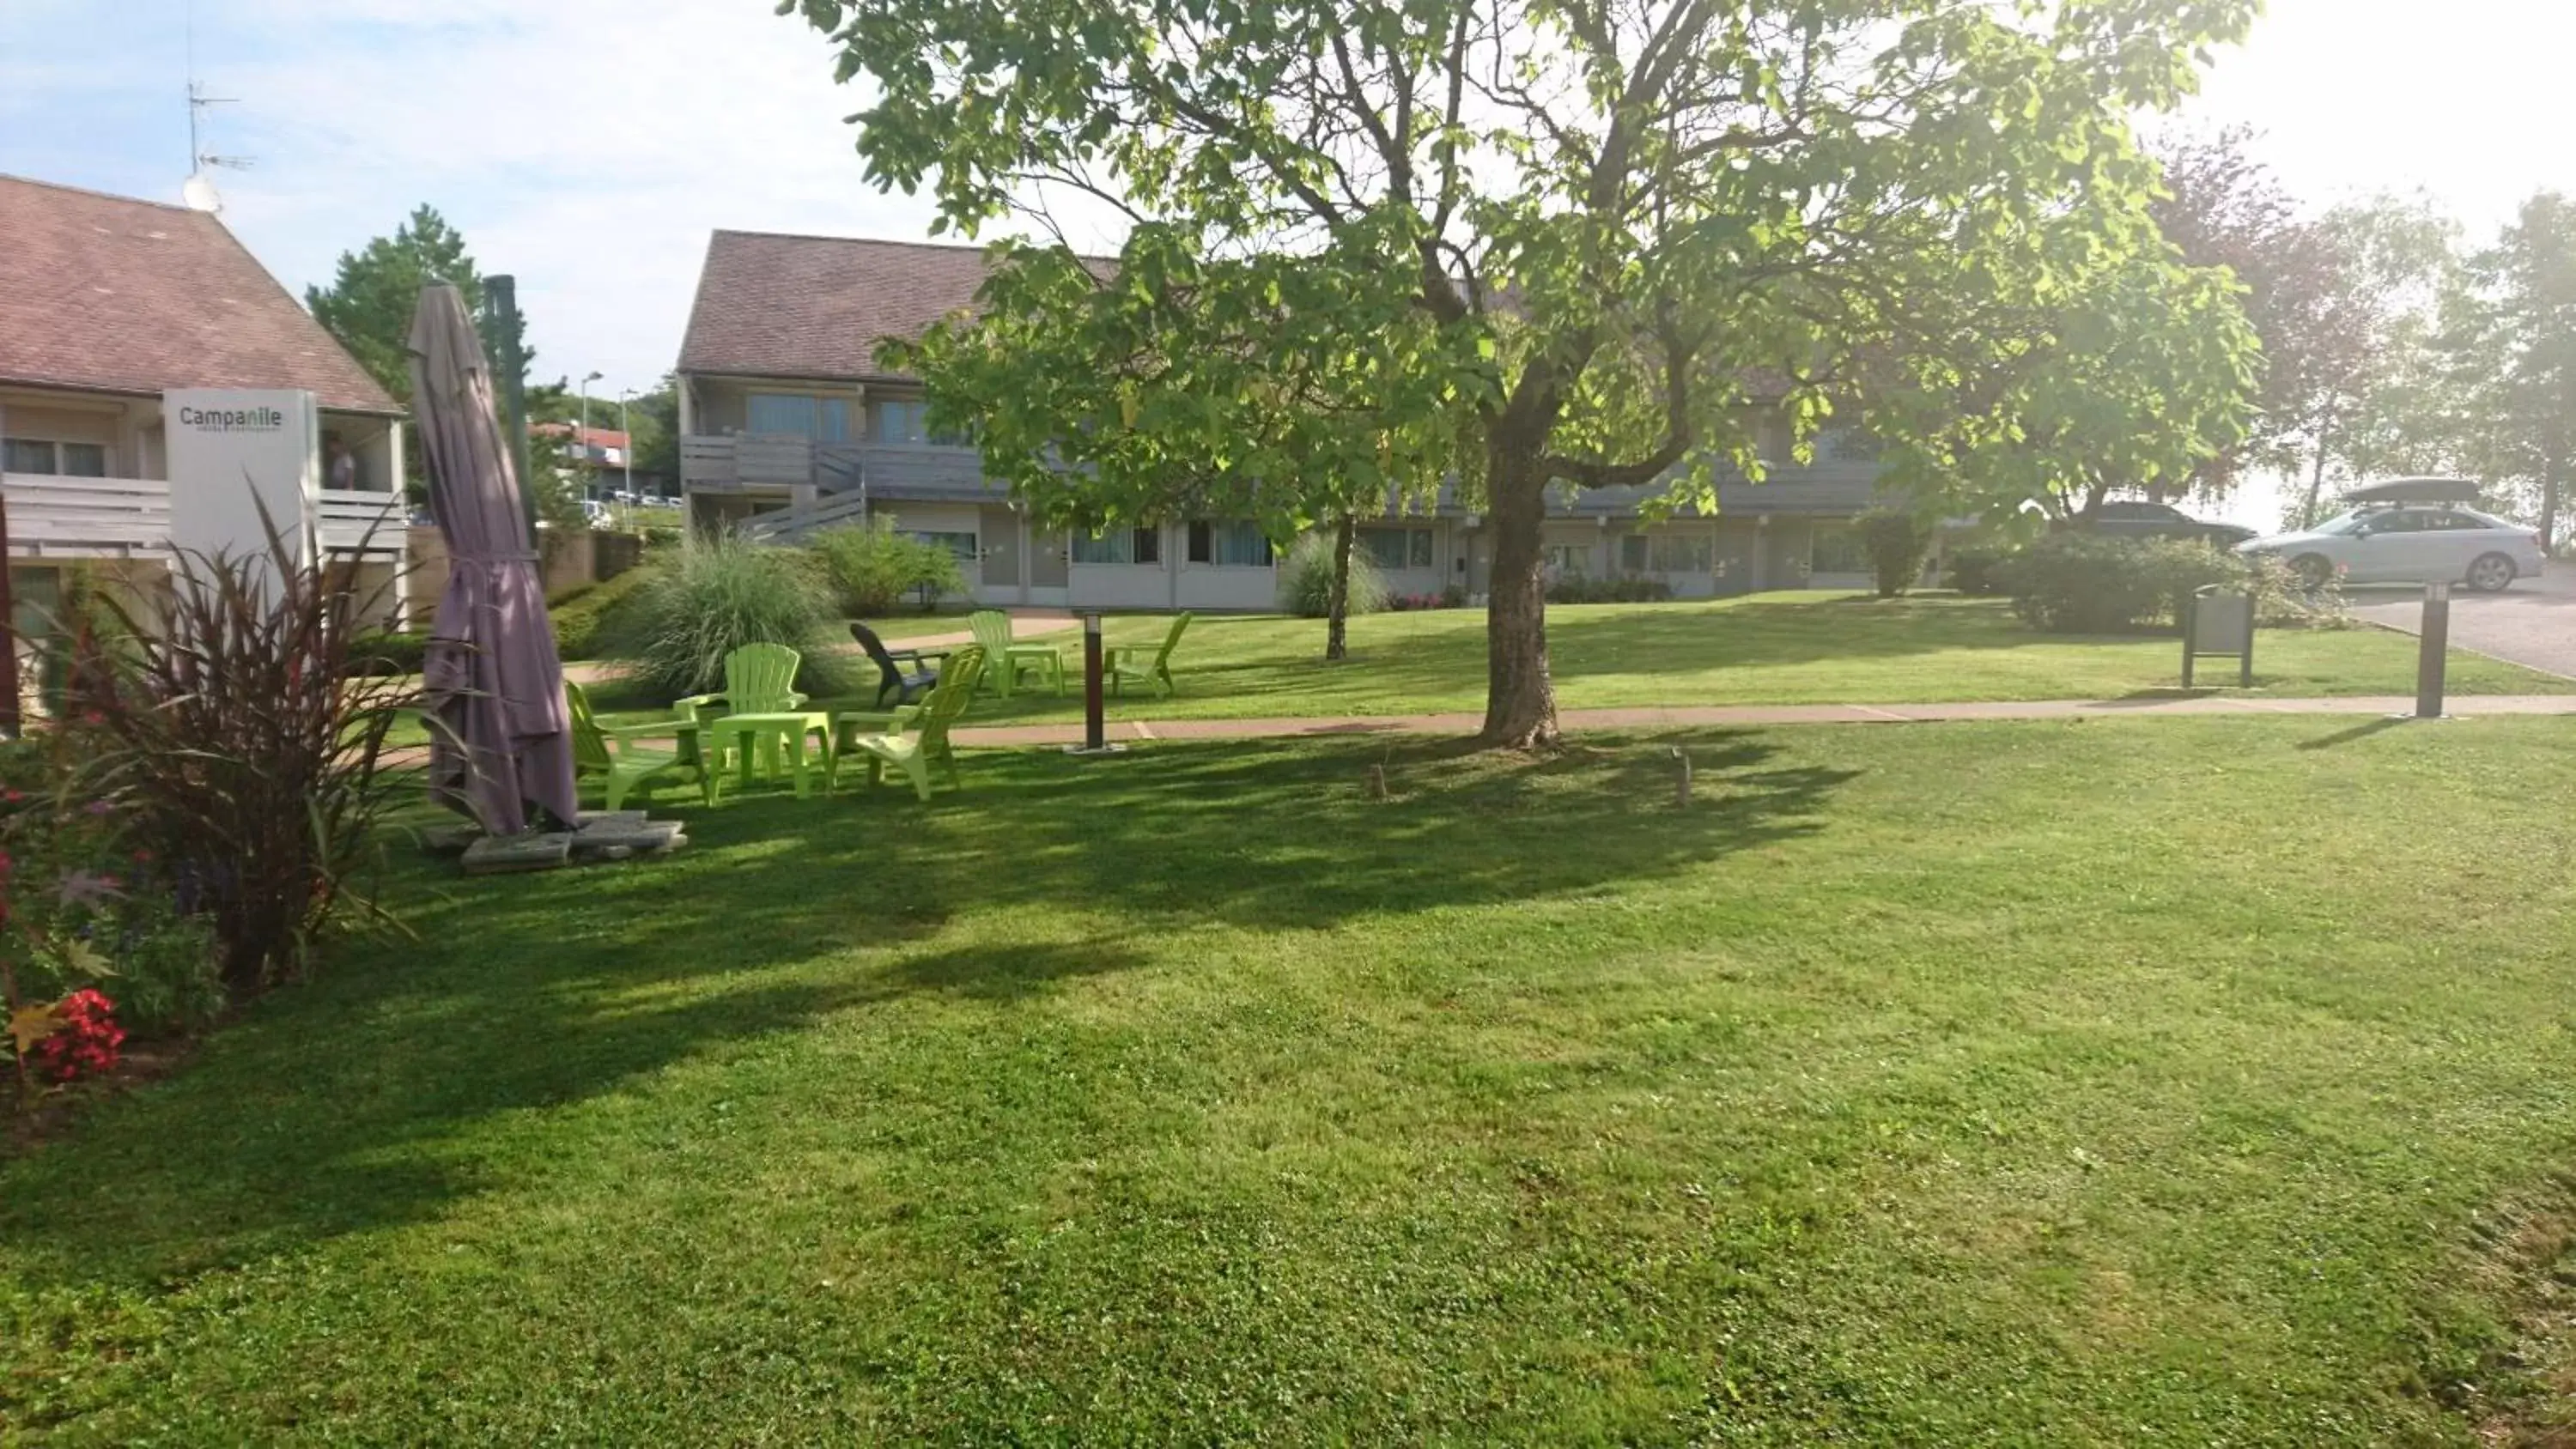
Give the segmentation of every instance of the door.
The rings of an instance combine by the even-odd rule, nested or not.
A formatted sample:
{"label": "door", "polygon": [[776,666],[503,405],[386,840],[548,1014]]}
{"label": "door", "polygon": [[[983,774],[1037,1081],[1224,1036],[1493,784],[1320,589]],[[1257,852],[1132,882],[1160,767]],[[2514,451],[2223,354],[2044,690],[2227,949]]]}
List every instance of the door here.
{"label": "door", "polygon": [[2516,557],[2514,531],[2492,527],[2488,520],[2467,512],[2446,509],[2437,516],[2438,527],[2431,537],[2439,541],[2441,561],[2447,571],[2439,577],[2445,582],[2465,581],[2470,566],[2476,559],[2490,553],[2500,553],[2509,558]]}
{"label": "door", "polygon": [[980,603],[1021,603],[1020,518],[1011,509],[986,507],[979,516],[980,577],[977,595]]}
{"label": "door", "polygon": [[2408,582],[2439,575],[2441,544],[2433,531],[2434,516],[2423,509],[2398,509],[2374,518],[2357,540],[2347,578],[2354,583]]}
{"label": "door", "polygon": [[1069,535],[1059,531],[1031,530],[1028,554],[1029,604],[1063,606],[1067,601],[1069,577]]}

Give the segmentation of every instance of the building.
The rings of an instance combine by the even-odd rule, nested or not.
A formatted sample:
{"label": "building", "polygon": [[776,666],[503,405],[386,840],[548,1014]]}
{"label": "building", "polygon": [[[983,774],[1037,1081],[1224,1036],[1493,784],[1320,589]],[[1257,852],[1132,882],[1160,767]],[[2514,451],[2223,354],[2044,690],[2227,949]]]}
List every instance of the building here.
{"label": "building", "polygon": [[6,501],[10,575],[22,630],[38,628],[58,594],[61,570],[77,565],[143,585],[165,576],[172,549],[172,490],[165,394],[186,389],[286,390],[309,393],[319,414],[316,471],[322,482],[315,524],[325,553],[351,570],[361,588],[398,590],[406,535],[400,503],[405,454],[403,410],[212,215],[178,207],[0,175],[0,490]]}
{"label": "building", "polygon": [[[1037,528],[983,472],[973,448],[928,435],[921,385],[877,363],[876,339],[917,336],[933,322],[970,306],[987,267],[981,248],[718,230],[711,239],[678,364],[682,481],[692,522],[783,536],[872,513],[955,548],[979,602],[1121,608],[1266,609],[1276,605],[1275,544],[1250,525],[1219,519],[1179,519],[1087,538]],[[1811,466],[1776,466],[1764,483],[1723,482],[1718,514],[1649,522],[1639,512],[1652,490],[1555,490],[1545,540],[1551,568],[1563,576],[1661,578],[1679,598],[1867,582],[1867,565],[1846,525],[1872,503],[1879,471],[1865,451],[1828,436]],[[1491,540],[1480,516],[1448,499],[1416,516],[1372,520],[1359,538],[1398,593],[1485,592]]]}

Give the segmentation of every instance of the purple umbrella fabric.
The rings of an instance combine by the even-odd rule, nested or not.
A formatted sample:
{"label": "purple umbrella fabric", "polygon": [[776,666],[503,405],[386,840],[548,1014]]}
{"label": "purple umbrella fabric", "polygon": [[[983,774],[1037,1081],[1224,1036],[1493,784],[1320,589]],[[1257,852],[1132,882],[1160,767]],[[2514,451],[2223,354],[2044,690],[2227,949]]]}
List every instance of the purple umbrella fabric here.
{"label": "purple umbrella fabric", "polygon": [[416,427],[429,464],[431,505],[450,554],[450,570],[427,648],[424,681],[433,709],[430,786],[434,800],[470,815],[491,835],[515,835],[528,828],[531,804],[569,825],[578,813],[574,766],[561,666],[547,614],[538,562],[511,457],[496,417],[491,370],[460,293],[451,285],[424,286],[408,340]]}

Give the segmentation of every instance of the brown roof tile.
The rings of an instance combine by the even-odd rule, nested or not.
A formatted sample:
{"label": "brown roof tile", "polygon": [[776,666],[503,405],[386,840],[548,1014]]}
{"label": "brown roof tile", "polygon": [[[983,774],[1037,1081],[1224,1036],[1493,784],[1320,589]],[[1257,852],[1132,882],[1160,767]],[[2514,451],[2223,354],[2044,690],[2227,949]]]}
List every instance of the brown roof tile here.
{"label": "brown roof tile", "polygon": [[803,378],[869,378],[889,375],[875,358],[875,342],[885,336],[916,338],[935,321],[971,306],[988,269],[984,247],[717,230],[712,236],[678,364],[683,372]]}
{"label": "brown roof tile", "polygon": [[128,393],[155,393],[177,387],[294,388],[312,391],[326,408],[391,414],[401,409],[214,216],[177,207],[0,175],[0,381]]}

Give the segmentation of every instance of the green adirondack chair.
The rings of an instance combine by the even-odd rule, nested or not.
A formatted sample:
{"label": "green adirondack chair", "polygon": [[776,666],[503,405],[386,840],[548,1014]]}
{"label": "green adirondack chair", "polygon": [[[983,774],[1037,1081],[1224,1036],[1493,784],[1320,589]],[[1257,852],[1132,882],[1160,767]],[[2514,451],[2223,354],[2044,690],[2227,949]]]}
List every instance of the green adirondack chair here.
{"label": "green adirondack chair", "polygon": [[1183,612],[1174,618],[1164,640],[1148,662],[1140,662],[1142,650],[1136,646],[1118,646],[1109,650],[1104,661],[1105,676],[1113,693],[1123,693],[1123,684],[1131,680],[1152,687],[1157,698],[1177,691],[1170,667],[1171,657],[1184,632],[1195,617],[1193,612]]}
{"label": "green adirondack chair", "polygon": [[948,736],[950,727],[967,708],[987,661],[982,646],[963,646],[948,657],[938,683],[921,706],[912,733],[893,732],[856,738],[843,750],[835,752],[831,768],[836,773],[840,757],[853,750],[869,757],[869,784],[879,784],[888,765],[903,771],[924,803],[932,798],[931,772],[934,766],[943,772],[953,788],[963,788]]}
{"label": "green adirondack chair", "polygon": [[[645,749],[634,743],[638,739],[673,735],[670,722],[614,726],[599,724],[582,686],[568,681],[565,686],[572,727],[572,742],[577,777],[605,777],[607,810],[619,810],[629,791],[667,775],[695,782],[710,805],[713,800],[713,777],[704,764],[693,729],[679,730],[676,749]],[[694,724],[694,714],[683,708],[680,723]]]}
{"label": "green adirondack chair", "polygon": [[[675,702],[675,707],[691,712],[692,717],[703,721],[720,715],[782,713],[801,709],[807,697],[791,688],[801,665],[801,654],[791,647],[770,643],[752,643],[735,648],[725,659],[725,689],[721,692],[684,698]],[[713,758],[710,767],[721,770],[727,762]]]}
{"label": "green adirondack chair", "polygon": [[1023,671],[1035,671],[1061,694],[1063,686],[1062,656],[1053,645],[1013,644],[1010,616],[998,610],[979,610],[970,615],[969,625],[977,644],[986,655],[986,678],[1000,698],[1009,698],[1018,684]]}

